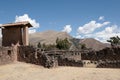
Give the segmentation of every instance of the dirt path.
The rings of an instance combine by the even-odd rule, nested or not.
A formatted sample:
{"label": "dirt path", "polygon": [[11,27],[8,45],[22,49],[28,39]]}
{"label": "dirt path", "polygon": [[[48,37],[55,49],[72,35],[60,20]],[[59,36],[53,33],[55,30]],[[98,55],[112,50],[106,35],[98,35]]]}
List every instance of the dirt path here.
{"label": "dirt path", "polygon": [[18,62],[17,63],[5,65],[0,66],[0,80],[120,80],[120,69],[106,69],[104,68],[105,69],[95,68],[86,68],[70,67],[60,67],[52,69],[48,69],[38,66],[30,64]]}

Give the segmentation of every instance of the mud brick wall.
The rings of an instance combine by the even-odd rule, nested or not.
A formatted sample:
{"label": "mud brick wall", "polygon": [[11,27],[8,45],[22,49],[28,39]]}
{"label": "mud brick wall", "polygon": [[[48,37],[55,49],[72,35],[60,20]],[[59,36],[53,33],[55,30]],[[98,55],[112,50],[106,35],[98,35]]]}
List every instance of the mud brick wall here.
{"label": "mud brick wall", "polygon": [[0,65],[5,64],[11,63],[15,61],[16,61],[17,55],[16,51],[15,53],[16,50],[12,47],[0,47]]}

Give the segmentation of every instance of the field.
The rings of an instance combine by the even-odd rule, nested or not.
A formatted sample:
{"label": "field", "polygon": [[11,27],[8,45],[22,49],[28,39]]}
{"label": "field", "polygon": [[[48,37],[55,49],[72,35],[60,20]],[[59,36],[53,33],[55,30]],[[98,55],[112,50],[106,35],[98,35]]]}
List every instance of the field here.
{"label": "field", "polygon": [[0,80],[120,80],[120,69],[116,69],[102,68],[87,68],[71,67],[59,67],[50,69],[44,68],[41,66],[34,65],[20,62],[16,62],[16,63],[9,64],[0,66]]}

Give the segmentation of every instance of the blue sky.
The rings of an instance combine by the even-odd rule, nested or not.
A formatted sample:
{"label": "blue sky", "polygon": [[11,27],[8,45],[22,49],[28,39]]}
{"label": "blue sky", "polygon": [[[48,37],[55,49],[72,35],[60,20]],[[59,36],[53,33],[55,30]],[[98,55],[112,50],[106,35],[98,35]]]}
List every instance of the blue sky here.
{"label": "blue sky", "polygon": [[42,32],[47,30],[51,30],[62,31],[66,32],[75,37],[80,38],[94,38],[103,42],[105,42],[109,37],[118,35],[119,37],[120,35],[120,0],[1,0],[0,5],[0,24],[2,24],[12,22],[17,22],[21,21],[28,20],[34,25],[34,28],[30,29],[30,31],[31,33],[36,32]]}

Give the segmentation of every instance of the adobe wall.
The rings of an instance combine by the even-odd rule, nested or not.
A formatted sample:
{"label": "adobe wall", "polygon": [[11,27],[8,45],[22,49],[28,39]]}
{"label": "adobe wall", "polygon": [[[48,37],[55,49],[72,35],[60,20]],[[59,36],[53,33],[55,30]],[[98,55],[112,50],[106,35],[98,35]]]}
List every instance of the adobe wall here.
{"label": "adobe wall", "polygon": [[15,26],[17,27],[10,27],[3,29],[2,30],[2,36],[3,34],[2,41],[2,46],[12,46],[12,44],[15,45],[19,43],[20,45],[24,45],[22,43],[22,37],[21,30],[20,26]]}
{"label": "adobe wall", "polygon": [[11,47],[0,47],[0,65],[5,64],[11,63],[16,61],[17,55],[15,48]]}

